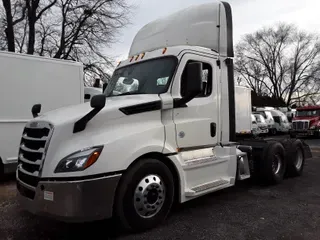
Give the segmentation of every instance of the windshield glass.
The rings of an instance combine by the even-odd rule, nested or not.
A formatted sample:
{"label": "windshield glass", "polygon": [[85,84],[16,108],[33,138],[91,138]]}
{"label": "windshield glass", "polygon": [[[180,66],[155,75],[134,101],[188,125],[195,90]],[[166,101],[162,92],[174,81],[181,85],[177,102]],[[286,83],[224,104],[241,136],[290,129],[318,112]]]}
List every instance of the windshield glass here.
{"label": "windshield glass", "polygon": [[265,119],[262,115],[258,114],[260,115],[255,115],[256,117],[257,123],[265,123]]}
{"label": "windshield glass", "polygon": [[286,116],[284,115],[281,116],[281,121],[284,123],[288,123],[288,120]]}
{"label": "windshield glass", "polygon": [[119,95],[144,94],[160,94],[166,92],[169,85],[177,63],[177,59],[174,57],[165,57],[161,58],[150,60],[123,67],[116,70],[111,78],[107,87],[104,92],[107,97]]}
{"label": "windshield glass", "polygon": [[264,111],[259,111],[256,113],[261,114],[265,119],[267,117]]}
{"label": "windshield glass", "polygon": [[300,117],[303,116],[319,116],[320,114],[320,110],[300,110],[296,111],[296,116]]}

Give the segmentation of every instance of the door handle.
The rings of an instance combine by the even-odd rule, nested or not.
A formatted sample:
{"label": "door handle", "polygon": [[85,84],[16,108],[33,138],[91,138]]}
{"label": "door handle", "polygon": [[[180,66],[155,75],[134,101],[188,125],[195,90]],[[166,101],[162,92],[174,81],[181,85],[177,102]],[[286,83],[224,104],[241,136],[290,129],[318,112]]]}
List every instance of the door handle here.
{"label": "door handle", "polygon": [[210,122],[210,129],[211,137],[215,137],[216,135],[216,123],[212,122],[211,124]]}

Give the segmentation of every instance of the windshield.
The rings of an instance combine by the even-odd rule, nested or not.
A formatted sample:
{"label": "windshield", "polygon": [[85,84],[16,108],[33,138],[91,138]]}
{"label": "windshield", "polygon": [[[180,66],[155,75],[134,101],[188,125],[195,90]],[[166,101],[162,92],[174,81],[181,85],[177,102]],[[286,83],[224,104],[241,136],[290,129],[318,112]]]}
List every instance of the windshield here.
{"label": "windshield", "polygon": [[256,117],[257,123],[266,123],[265,120],[265,118],[261,115],[255,115]]}
{"label": "windshield", "polygon": [[288,120],[286,116],[284,115],[281,116],[281,121],[284,123],[288,123]]}
{"label": "windshield", "polygon": [[296,116],[300,117],[307,116],[319,116],[320,114],[320,110],[297,110],[296,112]]}
{"label": "windshield", "polygon": [[[268,118],[267,117],[264,111],[259,111],[256,113],[261,114],[264,118]],[[257,116],[257,115],[256,114],[256,116]]]}
{"label": "windshield", "polygon": [[164,57],[161,58],[150,60],[123,67],[116,70],[111,78],[107,87],[104,92],[107,97],[119,95],[144,94],[160,94],[166,92],[170,83],[173,74],[176,67],[177,61],[176,57]]}

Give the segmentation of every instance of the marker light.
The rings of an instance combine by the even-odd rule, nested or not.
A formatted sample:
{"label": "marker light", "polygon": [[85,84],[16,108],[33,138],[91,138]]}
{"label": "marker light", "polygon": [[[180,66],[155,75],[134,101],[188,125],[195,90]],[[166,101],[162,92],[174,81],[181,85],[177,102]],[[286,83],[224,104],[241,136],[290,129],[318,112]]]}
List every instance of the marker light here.
{"label": "marker light", "polygon": [[164,48],[162,52],[162,54],[165,54],[167,50],[167,48]]}
{"label": "marker light", "polygon": [[132,56],[130,60],[130,62],[132,62],[134,58],[134,56]]}
{"label": "marker light", "polygon": [[137,55],[135,59],[135,61],[137,61],[139,57],[139,55]]}
{"label": "marker light", "polygon": [[145,55],[145,53],[142,53],[141,55],[141,59],[143,59]]}

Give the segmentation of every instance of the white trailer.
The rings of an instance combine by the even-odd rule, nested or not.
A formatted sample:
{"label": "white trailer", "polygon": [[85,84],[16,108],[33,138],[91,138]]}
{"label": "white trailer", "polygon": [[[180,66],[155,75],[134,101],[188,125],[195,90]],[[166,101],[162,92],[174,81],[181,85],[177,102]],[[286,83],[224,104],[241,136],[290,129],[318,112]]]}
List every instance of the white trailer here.
{"label": "white trailer", "polygon": [[0,52],[0,70],[1,74],[0,89],[0,177],[7,173],[13,173],[16,171],[18,155],[22,131],[28,121],[33,118],[32,113],[29,111],[34,104],[41,104],[42,108],[42,113],[66,106],[83,103],[84,101],[83,78],[83,69],[82,64],[74,62],[53,59],[21,54],[5,52]]}
{"label": "white trailer", "polygon": [[[65,221],[89,221],[113,217],[124,228],[134,230],[144,230],[155,226],[164,220],[168,214],[174,201],[185,202],[215,191],[234,186],[236,181],[251,177],[270,184],[280,183],[286,174],[290,176],[301,176],[305,159],[311,156],[310,148],[303,141],[295,139],[286,139],[281,141],[245,140],[236,143],[235,89],[234,85],[233,62],[232,13],[230,5],[225,2],[213,2],[188,8],[148,24],[139,31],[133,41],[128,58],[120,63],[115,70],[103,94],[93,96],[90,102],[49,112],[28,122],[22,137],[17,174],[17,183],[19,202],[27,210],[35,214],[42,215]],[[118,81],[131,86],[137,80],[137,87],[116,89]],[[47,147],[41,148],[41,144]]]}
{"label": "white trailer", "polygon": [[252,134],[252,128],[253,130],[252,122],[252,118],[251,113],[252,115],[251,94],[251,89],[246,87],[240,86],[235,86],[235,100],[236,122],[236,132],[239,136],[244,135]]}

